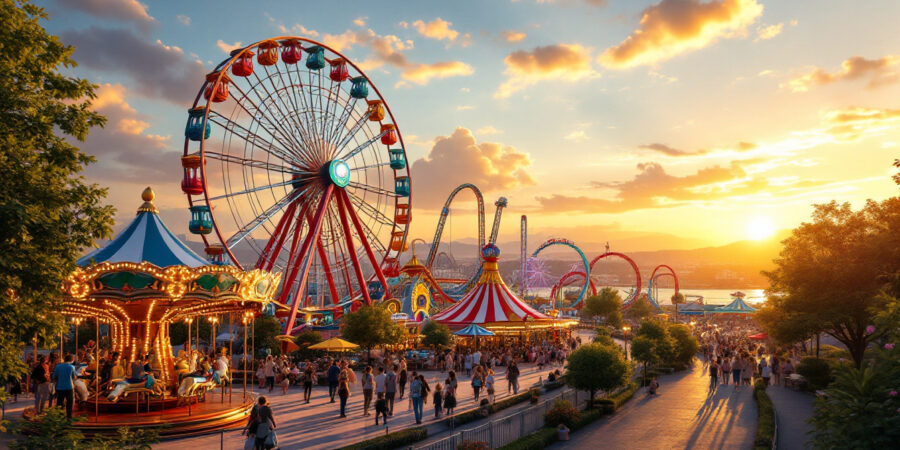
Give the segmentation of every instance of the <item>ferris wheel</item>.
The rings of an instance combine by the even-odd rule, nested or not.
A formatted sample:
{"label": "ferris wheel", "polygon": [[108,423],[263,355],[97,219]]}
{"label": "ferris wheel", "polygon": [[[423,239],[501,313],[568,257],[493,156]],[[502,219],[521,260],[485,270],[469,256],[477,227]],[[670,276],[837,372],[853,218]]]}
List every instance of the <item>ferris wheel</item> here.
{"label": "ferris wheel", "polygon": [[298,308],[320,300],[319,306],[350,305],[354,308],[390,293],[382,271],[397,266],[397,257],[404,249],[410,217],[411,185],[403,138],[387,103],[369,78],[352,62],[326,45],[301,37],[277,37],[236,49],[207,76],[189,111],[185,133],[182,190],[187,194],[191,211],[190,232],[201,235],[209,253],[236,265],[283,272],[282,285],[278,300],[293,307],[285,331],[291,332]]}

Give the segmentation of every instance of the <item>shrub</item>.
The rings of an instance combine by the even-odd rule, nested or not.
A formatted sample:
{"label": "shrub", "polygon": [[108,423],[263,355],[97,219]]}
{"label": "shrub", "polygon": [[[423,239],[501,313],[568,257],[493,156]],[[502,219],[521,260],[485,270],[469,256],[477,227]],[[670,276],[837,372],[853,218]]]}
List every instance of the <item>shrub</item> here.
{"label": "shrub", "polygon": [[539,450],[548,447],[557,440],[557,431],[553,428],[545,427],[533,433],[518,439],[500,448],[502,450]]}
{"label": "shrub", "polygon": [[579,411],[568,401],[563,399],[556,399],[553,404],[553,405],[545,414],[545,426],[554,427],[558,426],[559,424],[563,424],[570,429],[580,417]]}
{"label": "shrub", "polygon": [[418,442],[427,438],[427,431],[425,427],[414,427],[380,436],[343,447],[338,450],[388,450],[404,446]]}
{"label": "shrub", "polygon": [[457,450],[490,450],[490,446],[486,442],[480,441],[465,441],[457,446]]}
{"label": "shrub", "polygon": [[813,390],[824,389],[831,381],[831,368],[826,360],[813,357],[804,357],[800,362],[796,369],[797,373],[803,376],[807,379],[809,389]]}
{"label": "shrub", "polygon": [[766,386],[762,380],[757,380],[754,389],[754,398],[756,399],[758,407],[758,418],[755,445],[758,450],[765,448],[771,448],[775,435],[775,423],[774,408],[772,403],[766,392]]}

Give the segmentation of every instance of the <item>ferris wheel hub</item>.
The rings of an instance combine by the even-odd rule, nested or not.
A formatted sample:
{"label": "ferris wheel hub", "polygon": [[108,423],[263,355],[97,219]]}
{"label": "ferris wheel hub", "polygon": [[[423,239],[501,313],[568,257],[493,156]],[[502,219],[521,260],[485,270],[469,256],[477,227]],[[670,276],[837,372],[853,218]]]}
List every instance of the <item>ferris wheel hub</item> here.
{"label": "ferris wheel hub", "polygon": [[329,180],[335,185],[342,188],[348,186],[350,179],[350,168],[347,163],[340,159],[335,159],[327,164]]}

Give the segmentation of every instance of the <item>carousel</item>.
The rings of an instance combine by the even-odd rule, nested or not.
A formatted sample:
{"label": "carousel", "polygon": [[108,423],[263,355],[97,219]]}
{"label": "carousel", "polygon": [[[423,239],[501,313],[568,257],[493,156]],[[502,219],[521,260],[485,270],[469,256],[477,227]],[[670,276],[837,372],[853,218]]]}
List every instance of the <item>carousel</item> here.
{"label": "carousel", "polygon": [[524,341],[541,337],[554,337],[560,334],[568,334],[571,327],[577,323],[576,319],[556,317],[537,311],[515,295],[501,277],[498,266],[500,251],[494,244],[487,244],[482,248],[481,255],[483,260],[480,276],[474,288],[456,303],[430,318],[455,330],[461,330],[474,324],[500,338],[515,338]]}
{"label": "carousel", "polygon": [[[231,382],[234,362],[229,352],[234,343],[208,353],[200,350],[199,335],[195,347],[191,341],[191,323],[202,317],[228,327],[230,336],[243,331],[243,354],[247,355],[247,331],[256,316],[279,306],[273,300],[282,275],[259,270],[243,271],[225,262],[221,248],[207,248],[208,259],[199,256],[176,237],[162,222],[153,203],[155,193],[148,187],[142,194],[143,201],[134,220],[113,240],[79,260],[78,267],[63,283],[65,298],[60,312],[76,322],[96,321],[98,345],[85,357],[89,362],[78,384],[82,385],[78,413],[87,419],[76,423],[86,434],[113,433],[120,427],[159,427],[162,436],[182,436],[220,429],[245,421],[256,397],[244,385],[242,391]],[[170,324],[184,322],[188,328],[185,346],[174,351],[170,337]],[[120,376],[101,379],[99,367],[104,364],[120,368],[111,372]]]}

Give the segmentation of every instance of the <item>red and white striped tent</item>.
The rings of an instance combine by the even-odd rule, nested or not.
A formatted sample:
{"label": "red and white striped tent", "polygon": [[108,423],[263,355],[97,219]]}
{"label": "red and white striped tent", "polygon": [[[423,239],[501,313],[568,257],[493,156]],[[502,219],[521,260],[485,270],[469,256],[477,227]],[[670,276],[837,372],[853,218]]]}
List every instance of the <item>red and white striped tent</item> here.
{"label": "red and white striped tent", "polygon": [[537,311],[514,295],[502,279],[498,269],[499,250],[494,244],[488,244],[482,250],[483,263],[481,276],[472,290],[451,307],[434,315],[431,319],[454,328],[475,324],[488,328],[515,325],[537,328],[567,324],[570,320],[560,320]]}

